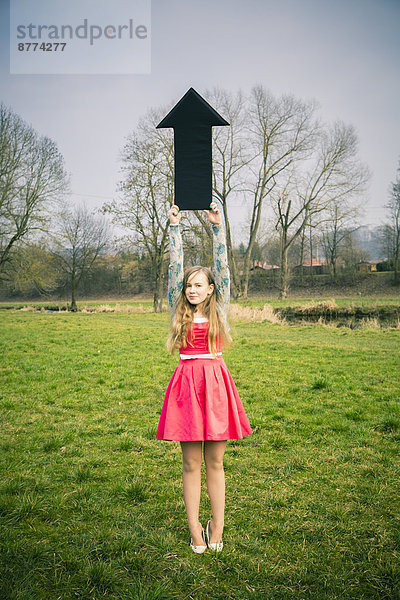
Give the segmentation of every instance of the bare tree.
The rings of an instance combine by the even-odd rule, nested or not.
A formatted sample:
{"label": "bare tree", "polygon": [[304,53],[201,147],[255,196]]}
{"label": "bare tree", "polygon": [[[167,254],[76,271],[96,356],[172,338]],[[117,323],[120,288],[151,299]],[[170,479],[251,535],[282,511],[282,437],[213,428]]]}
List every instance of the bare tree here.
{"label": "bare tree", "polygon": [[[287,181],[289,177],[288,173],[292,170],[297,161],[304,160],[312,150],[318,126],[314,117],[316,107],[313,102],[304,102],[288,95],[277,98],[260,86],[253,88],[250,100],[248,130],[249,142],[252,148],[254,158],[250,165],[245,191],[250,199],[250,221],[248,229],[248,241],[244,258],[244,262],[239,295],[247,297],[249,273],[252,249],[256,238],[261,219],[264,201],[281,181]],[[274,198],[280,197],[275,194]]]}
{"label": "bare tree", "polygon": [[0,108],[0,272],[4,272],[5,267],[11,257],[12,250],[15,245],[28,237],[32,232],[45,230],[54,206],[61,198],[67,187],[67,176],[64,168],[63,159],[53,141],[46,137],[41,137],[17,115],[2,104]]}
{"label": "bare tree", "polygon": [[337,262],[341,245],[349,234],[355,232],[359,227],[357,222],[361,209],[360,205],[353,203],[348,203],[344,200],[343,202],[334,201],[327,211],[326,220],[322,226],[322,243],[325,255],[328,262],[331,274],[335,281],[337,278]]}
{"label": "bare tree", "polygon": [[60,232],[54,239],[53,255],[57,257],[60,270],[71,286],[71,311],[77,311],[76,294],[82,279],[90,273],[101,251],[105,248],[108,241],[108,226],[103,218],[96,217],[88,211],[87,207],[76,207],[73,211],[65,210],[60,217]]}
{"label": "bare tree", "polygon": [[289,274],[287,254],[291,245],[303,231],[306,226],[311,224],[315,228],[326,220],[326,212],[335,204],[339,205],[348,202],[351,198],[364,190],[369,177],[368,169],[357,160],[358,142],[357,137],[353,128],[337,122],[331,129],[320,130],[319,141],[314,157],[307,162],[302,168],[308,167],[304,175],[301,171],[292,169],[291,177],[286,183],[283,190],[279,190],[271,195],[274,211],[277,218],[276,227],[281,237],[281,288],[280,293],[282,298],[286,298],[289,288]]}
{"label": "bare tree", "polygon": [[161,110],[148,112],[148,116],[141,120],[136,130],[128,138],[122,153],[124,178],[120,185],[122,198],[104,206],[104,211],[113,214],[113,221],[130,230],[132,241],[137,244],[147,253],[151,260],[154,289],[153,303],[155,312],[161,312],[163,293],[163,266],[168,244],[168,210],[173,200],[173,137],[170,131],[155,128],[160,119]]}
{"label": "bare tree", "polygon": [[399,284],[399,264],[400,242],[400,166],[397,171],[397,176],[395,182],[392,183],[390,189],[390,198],[388,204],[386,205],[389,215],[389,222],[386,226],[387,236],[391,241],[391,249],[394,271],[394,280],[395,284]]}
{"label": "bare tree", "polygon": [[368,252],[364,249],[360,247],[355,235],[353,231],[346,232],[342,243],[339,250],[339,258],[343,261],[345,269],[348,275],[355,275],[357,271],[357,267],[358,263],[369,260]]}
{"label": "bare tree", "polygon": [[277,219],[275,227],[280,237],[280,294],[281,298],[286,298],[289,287],[289,263],[288,259],[289,251],[293,243],[304,230],[307,224],[309,216],[305,214],[301,206],[296,206],[295,201],[298,197],[288,183],[281,191],[278,190],[271,195],[271,200]]}

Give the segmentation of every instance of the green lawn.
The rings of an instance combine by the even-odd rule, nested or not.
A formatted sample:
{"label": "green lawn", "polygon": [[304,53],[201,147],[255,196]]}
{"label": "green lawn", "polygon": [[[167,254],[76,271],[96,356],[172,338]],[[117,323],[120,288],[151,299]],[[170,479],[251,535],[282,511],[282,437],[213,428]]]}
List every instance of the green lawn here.
{"label": "green lawn", "polygon": [[[319,326],[290,326],[236,321],[231,325],[235,344],[225,356],[254,430],[253,436],[227,444],[226,463],[227,489],[225,547],[221,555],[191,553],[181,486],[181,456],[178,442],[157,442],[155,435],[164,392],[177,361],[164,349],[169,320],[168,314],[50,314],[0,311],[1,371],[0,594],[0,600],[114,600],[339,599],[400,599],[400,454],[400,329],[341,329]],[[211,514],[206,493],[202,494],[201,517],[204,525]]]}

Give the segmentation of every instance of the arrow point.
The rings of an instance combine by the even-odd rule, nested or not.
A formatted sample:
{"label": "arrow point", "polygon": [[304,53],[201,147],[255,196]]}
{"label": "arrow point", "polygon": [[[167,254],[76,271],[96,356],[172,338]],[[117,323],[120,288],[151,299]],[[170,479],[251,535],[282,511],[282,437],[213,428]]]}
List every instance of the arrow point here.
{"label": "arrow point", "polygon": [[191,87],[186,93],[155,128],[166,128],[180,126],[196,126],[200,125],[215,126],[229,126],[229,124],[210,104]]}

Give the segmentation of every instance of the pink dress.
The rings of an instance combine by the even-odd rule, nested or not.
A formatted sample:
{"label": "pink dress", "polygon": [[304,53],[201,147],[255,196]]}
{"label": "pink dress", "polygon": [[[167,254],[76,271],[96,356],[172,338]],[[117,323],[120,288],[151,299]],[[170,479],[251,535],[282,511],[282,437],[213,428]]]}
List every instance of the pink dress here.
{"label": "pink dress", "polygon": [[[167,388],[157,431],[157,438],[161,440],[192,441],[219,441],[231,439],[240,439],[252,433],[250,425],[232,377],[222,357],[216,358],[198,358],[180,359]],[[208,322],[192,324],[192,339],[186,348],[180,348],[180,356],[208,354]]]}

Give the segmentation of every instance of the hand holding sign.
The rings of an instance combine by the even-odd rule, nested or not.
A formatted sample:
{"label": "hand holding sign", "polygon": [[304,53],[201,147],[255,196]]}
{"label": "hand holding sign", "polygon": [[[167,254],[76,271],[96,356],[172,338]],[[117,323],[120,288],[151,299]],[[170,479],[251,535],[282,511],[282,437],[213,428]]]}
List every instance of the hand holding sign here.
{"label": "hand holding sign", "polygon": [[169,210],[168,214],[169,216],[171,226],[172,225],[178,225],[181,219],[182,214],[181,213],[178,206],[174,204]]}
{"label": "hand holding sign", "polygon": [[210,210],[204,210],[204,211],[207,215],[210,222],[215,225],[220,225],[221,223],[221,215],[217,205],[215,201],[212,201],[210,205]]}

